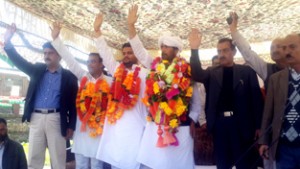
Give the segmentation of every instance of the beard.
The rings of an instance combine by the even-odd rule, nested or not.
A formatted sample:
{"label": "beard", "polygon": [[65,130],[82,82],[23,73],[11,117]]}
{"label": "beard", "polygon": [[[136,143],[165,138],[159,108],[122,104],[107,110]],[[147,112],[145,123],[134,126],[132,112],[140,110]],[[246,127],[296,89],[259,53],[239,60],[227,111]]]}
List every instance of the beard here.
{"label": "beard", "polygon": [[6,134],[2,135],[0,135],[0,142],[1,142],[5,141],[8,137],[8,135]]}

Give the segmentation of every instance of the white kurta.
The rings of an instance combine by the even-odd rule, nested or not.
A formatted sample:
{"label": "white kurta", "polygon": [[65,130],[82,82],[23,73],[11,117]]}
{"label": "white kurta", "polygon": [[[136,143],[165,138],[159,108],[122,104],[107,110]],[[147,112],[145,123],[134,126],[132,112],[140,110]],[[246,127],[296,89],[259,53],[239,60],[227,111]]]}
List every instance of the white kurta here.
{"label": "white kurta", "polygon": [[[137,169],[141,166],[136,160],[138,152],[140,147],[141,139],[143,134],[146,121],[146,106],[140,101],[144,97],[145,85],[145,79],[148,73],[148,70],[141,68],[139,75],[141,82],[140,92],[138,101],[132,109],[124,111],[123,115],[115,124],[111,124],[105,123],[103,133],[98,150],[96,158],[106,162],[110,164],[115,167],[123,169]],[[116,62],[110,49],[107,45],[103,37],[98,37],[100,38],[95,39],[97,49],[99,50],[99,55],[103,58],[103,62],[110,74],[114,74],[115,71],[120,63]],[[129,72],[134,70],[137,65],[133,65],[132,70],[128,70]]]}
{"label": "white kurta", "polygon": [[[78,154],[80,154],[86,157],[92,158],[96,158],[97,150],[100,143],[101,137],[102,136],[100,136],[93,138],[89,136],[90,130],[87,126],[86,129],[88,129],[84,132],[80,130],[82,124],[78,116],[77,115],[76,128],[74,132],[73,139],[74,142],[72,146],[72,152]],[[56,38],[52,43],[53,46],[67,64],[70,70],[77,78],[81,80],[84,76],[88,77],[88,81],[91,82],[95,83],[99,78],[104,78],[110,85],[112,81],[112,78],[107,76],[102,75],[97,79],[93,78],[90,73],[81,68],[79,64],[74,58],[67,48],[62,42],[59,38]]]}
{"label": "white kurta", "polygon": [[[153,169],[193,169],[195,166],[194,162],[193,149],[193,140],[190,134],[190,126],[184,126],[178,127],[178,132],[175,134],[179,142],[179,146],[170,146],[162,148],[156,147],[157,139],[158,139],[157,130],[158,126],[153,122],[149,122],[146,126],[145,131],[143,135],[141,146],[137,160],[141,163]],[[135,55],[142,64],[149,69],[153,60],[152,58],[142,44],[138,36],[136,36],[129,41],[131,45],[135,54]],[[193,95],[191,100],[190,107],[189,117],[195,122],[199,121],[198,120],[201,109],[200,99],[200,95],[196,85],[194,85]]]}
{"label": "white kurta", "polygon": [[201,126],[206,123],[205,107],[206,97],[206,93],[204,85],[201,83],[197,83],[199,91],[200,96],[201,108],[199,119],[198,121],[200,125]]}

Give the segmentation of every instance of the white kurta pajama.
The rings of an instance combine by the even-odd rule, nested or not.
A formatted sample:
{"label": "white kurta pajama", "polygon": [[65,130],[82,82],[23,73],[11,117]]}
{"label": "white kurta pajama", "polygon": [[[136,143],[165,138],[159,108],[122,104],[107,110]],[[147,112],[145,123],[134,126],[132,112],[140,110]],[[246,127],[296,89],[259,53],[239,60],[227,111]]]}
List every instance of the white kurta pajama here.
{"label": "white kurta pajama", "polygon": [[[141,163],[153,169],[193,169],[195,166],[193,152],[193,140],[190,134],[190,126],[182,126],[178,127],[178,131],[176,134],[179,144],[178,146],[170,146],[161,148],[156,146],[157,141],[158,137],[157,131],[158,127],[154,122],[148,122],[146,126],[137,160]],[[139,61],[147,68],[150,69],[153,58],[150,56],[138,37],[137,35],[129,41],[134,52]],[[196,85],[194,85],[193,93],[190,105],[189,117],[195,122],[197,122],[200,114],[201,108],[200,99],[200,95]]]}
{"label": "white kurta pajama", "polygon": [[[72,146],[72,151],[73,153],[82,155],[82,156],[94,159],[96,158],[97,150],[100,143],[101,137],[102,136],[98,136],[94,138],[89,136],[90,130],[88,126],[86,126],[86,131],[81,131],[81,126],[82,124],[78,116],[77,117],[76,126],[76,130],[74,131],[73,140],[74,142]],[[56,38],[52,43],[53,46],[67,64],[71,72],[80,80],[85,76],[88,78],[88,82],[90,82],[94,83],[99,79],[104,78],[109,85],[111,84],[112,80],[112,78],[104,75],[103,74],[97,79],[93,78],[91,74],[87,71],[81,68],[80,64],[78,63],[59,38]]]}
{"label": "white kurta pajama", "polygon": [[[146,121],[146,116],[147,114],[145,105],[140,101],[144,97],[145,85],[145,79],[149,71],[141,67],[141,69],[138,76],[139,76],[141,80],[140,87],[140,92],[138,101],[134,107],[129,110],[125,110],[121,118],[117,120],[115,124],[111,124],[105,123],[104,130],[98,150],[97,154],[97,158],[110,164],[114,167],[124,169],[139,169],[141,164],[136,161],[138,152],[140,147],[141,139],[143,134]],[[100,37],[96,39],[95,38],[96,46],[99,51],[100,56],[103,58],[103,62],[109,73],[113,75],[120,64],[114,58],[110,48],[108,47],[104,38]],[[132,70],[128,70],[128,72],[134,71],[137,65],[133,65]]]}

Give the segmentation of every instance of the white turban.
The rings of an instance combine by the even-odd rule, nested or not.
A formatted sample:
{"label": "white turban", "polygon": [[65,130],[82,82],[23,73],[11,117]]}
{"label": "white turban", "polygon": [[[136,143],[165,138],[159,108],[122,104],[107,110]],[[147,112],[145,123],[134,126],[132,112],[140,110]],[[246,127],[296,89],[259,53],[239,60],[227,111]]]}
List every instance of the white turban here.
{"label": "white turban", "polygon": [[181,40],[180,37],[172,35],[172,33],[170,32],[166,32],[161,36],[160,37],[158,41],[158,44],[160,48],[162,44],[163,44],[167,46],[179,48],[177,49],[179,50],[177,54],[178,56],[181,51],[182,51],[183,45]]}

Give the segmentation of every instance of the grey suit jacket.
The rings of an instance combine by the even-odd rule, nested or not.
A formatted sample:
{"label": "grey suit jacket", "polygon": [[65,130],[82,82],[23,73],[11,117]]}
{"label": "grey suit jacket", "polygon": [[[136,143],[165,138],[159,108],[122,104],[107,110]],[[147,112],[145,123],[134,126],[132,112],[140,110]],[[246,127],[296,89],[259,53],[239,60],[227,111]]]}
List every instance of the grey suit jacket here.
{"label": "grey suit jacket", "polygon": [[288,68],[287,68],[276,73],[271,76],[268,85],[268,89],[266,99],[263,116],[262,125],[262,138],[260,142],[260,144],[264,144],[268,145],[273,144],[270,148],[270,152],[272,159],[275,159],[276,155],[276,151],[278,146],[278,141],[280,136],[281,128],[283,123],[286,104],[287,99],[288,95],[289,71]]}

